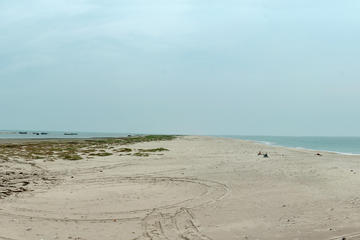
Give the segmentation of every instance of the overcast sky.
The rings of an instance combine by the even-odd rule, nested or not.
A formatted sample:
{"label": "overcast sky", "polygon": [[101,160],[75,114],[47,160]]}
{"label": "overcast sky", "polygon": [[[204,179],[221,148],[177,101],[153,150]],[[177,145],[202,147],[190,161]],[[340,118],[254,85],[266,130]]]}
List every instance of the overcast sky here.
{"label": "overcast sky", "polygon": [[212,134],[301,135],[360,135],[360,1],[356,0],[265,0],[261,1],[255,0],[128,0],[18,0],[14,1],[0,1],[0,129],[56,130],[153,133]]}

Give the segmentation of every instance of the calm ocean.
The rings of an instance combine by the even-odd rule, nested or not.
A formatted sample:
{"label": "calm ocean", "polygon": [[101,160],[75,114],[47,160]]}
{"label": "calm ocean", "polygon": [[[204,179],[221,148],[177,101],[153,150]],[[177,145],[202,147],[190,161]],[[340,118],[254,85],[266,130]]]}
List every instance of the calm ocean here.
{"label": "calm ocean", "polygon": [[113,137],[123,137],[129,135],[126,133],[109,133],[87,132],[71,132],[49,131],[33,131],[19,130],[16,130],[12,131],[0,131],[0,139],[40,139],[67,138],[92,138]]}
{"label": "calm ocean", "polygon": [[360,137],[296,137],[274,136],[231,136],[221,136],[224,137],[237,138],[239,139],[250,140],[267,144],[288,147],[309,149],[327,151],[340,153],[347,154],[360,154]]}

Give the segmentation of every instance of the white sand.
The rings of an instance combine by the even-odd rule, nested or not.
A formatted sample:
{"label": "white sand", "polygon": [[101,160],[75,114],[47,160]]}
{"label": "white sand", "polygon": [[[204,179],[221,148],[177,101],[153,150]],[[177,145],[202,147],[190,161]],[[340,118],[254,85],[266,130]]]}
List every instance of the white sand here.
{"label": "white sand", "polygon": [[[341,239],[342,235],[349,239],[360,239],[360,200],[360,157],[325,153],[320,158],[312,151],[267,146],[240,140],[205,137],[182,137],[172,141],[142,143],[129,146],[133,148],[145,148],[162,147],[170,149],[162,155],[153,155],[149,157],[119,156],[100,157],[88,160],[43,162],[39,160],[37,164],[61,180],[55,185],[42,185],[31,192],[27,192],[0,200],[0,239],[15,240],[47,240],[54,239],[97,240],[151,240],[211,240],[270,239]],[[269,153],[269,159],[257,155],[259,150]]]}

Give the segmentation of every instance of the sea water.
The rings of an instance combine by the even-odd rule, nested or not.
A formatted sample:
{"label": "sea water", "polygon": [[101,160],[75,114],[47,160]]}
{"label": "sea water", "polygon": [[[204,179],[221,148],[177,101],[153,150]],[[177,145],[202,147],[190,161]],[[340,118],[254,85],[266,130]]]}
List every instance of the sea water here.
{"label": "sea water", "polygon": [[75,132],[67,131],[69,132],[53,131],[37,131],[17,130],[0,130],[0,139],[48,139],[67,138],[65,139],[74,138],[95,138],[120,137],[124,137],[130,135],[127,133],[111,133],[89,132]]}
{"label": "sea water", "polygon": [[283,146],[285,147],[300,148],[333,152],[341,153],[346,154],[360,154],[360,137],[317,137],[313,136],[309,137],[300,136],[302,137],[284,136],[222,136],[224,137],[228,137],[241,139],[254,141],[270,145]]}

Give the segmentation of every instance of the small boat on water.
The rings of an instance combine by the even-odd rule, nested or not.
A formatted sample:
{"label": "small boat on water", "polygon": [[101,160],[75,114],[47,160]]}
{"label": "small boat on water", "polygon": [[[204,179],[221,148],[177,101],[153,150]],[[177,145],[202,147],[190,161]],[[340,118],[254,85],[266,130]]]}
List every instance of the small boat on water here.
{"label": "small boat on water", "polygon": [[78,133],[64,133],[64,135],[71,136],[78,135]]}
{"label": "small boat on water", "polygon": [[48,135],[48,133],[44,132],[42,132],[41,135]]}
{"label": "small boat on water", "polygon": [[21,134],[28,134],[28,132],[20,131],[20,132],[17,133]]}

